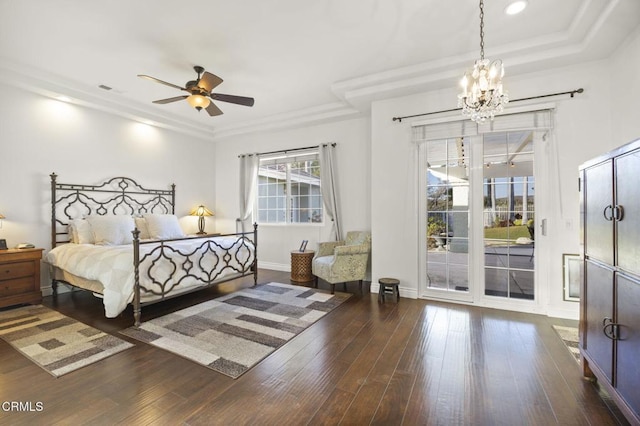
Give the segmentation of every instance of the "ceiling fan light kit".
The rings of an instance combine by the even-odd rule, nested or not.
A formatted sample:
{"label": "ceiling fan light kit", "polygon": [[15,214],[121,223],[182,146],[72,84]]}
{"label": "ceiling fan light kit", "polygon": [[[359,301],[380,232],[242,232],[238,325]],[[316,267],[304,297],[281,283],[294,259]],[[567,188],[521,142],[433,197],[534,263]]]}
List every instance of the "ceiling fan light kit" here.
{"label": "ceiling fan light kit", "polygon": [[207,97],[197,94],[193,94],[187,97],[187,102],[193,107],[197,110],[200,111],[204,108],[208,107],[210,103],[210,101]]}
{"label": "ceiling fan light kit", "polygon": [[254,98],[221,94],[212,92],[213,89],[223,82],[221,78],[211,73],[205,71],[203,67],[199,66],[193,66],[197,74],[197,79],[188,81],[183,87],[146,75],[139,74],[138,77],[144,78],[189,93],[189,95],[185,95],[153,101],[153,103],[160,104],[170,103],[186,99],[188,103],[198,111],[205,109],[210,116],[214,116],[224,114],[211,100],[226,102],[250,107],[254,105]]}

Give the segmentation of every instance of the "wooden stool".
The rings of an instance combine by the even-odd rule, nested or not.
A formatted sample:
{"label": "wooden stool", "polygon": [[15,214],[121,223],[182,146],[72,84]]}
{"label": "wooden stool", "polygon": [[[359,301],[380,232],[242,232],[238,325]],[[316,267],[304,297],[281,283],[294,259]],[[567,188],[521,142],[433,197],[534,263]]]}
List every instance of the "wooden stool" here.
{"label": "wooden stool", "polygon": [[400,297],[399,290],[399,280],[394,278],[379,278],[379,284],[378,301],[384,303],[387,295],[393,295],[397,303]]}

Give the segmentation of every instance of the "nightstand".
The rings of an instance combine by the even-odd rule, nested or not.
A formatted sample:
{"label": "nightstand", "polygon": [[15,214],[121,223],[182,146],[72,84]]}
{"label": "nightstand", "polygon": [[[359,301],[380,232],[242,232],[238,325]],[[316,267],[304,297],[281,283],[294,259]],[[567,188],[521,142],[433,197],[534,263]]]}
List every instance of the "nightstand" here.
{"label": "nightstand", "polygon": [[42,293],[40,287],[40,263],[42,256],[43,249],[35,248],[33,249],[16,249],[0,250],[0,307],[4,307],[24,303],[39,304],[42,300]]}

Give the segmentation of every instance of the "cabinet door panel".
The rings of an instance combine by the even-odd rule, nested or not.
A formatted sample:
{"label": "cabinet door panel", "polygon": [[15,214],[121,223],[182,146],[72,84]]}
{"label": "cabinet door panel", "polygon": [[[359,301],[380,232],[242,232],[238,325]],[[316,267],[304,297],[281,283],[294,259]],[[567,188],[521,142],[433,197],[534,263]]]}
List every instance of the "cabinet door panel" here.
{"label": "cabinet door panel", "polygon": [[634,151],[616,159],[616,204],[621,206],[623,213],[622,220],[617,222],[617,265],[626,271],[640,275],[640,221],[638,217],[640,210],[640,187],[637,177],[640,170],[640,151]]}
{"label": "cabinet door panel", "polygon": [[584,208],[585,212],[585,253],[588,258],[593,258],[608,264],[613,264],[613,251],[614,222],[605,218],[612,216],[613,192],[613,161],[607,161],[584,170],[585,176],[584,188],[585,194]]}
{"label": "cabinet door panel", "polygon": [[612,383],[613,357],[613,341],[604,335],[603,330],[603,322],[604,318],[611,318],[613,321],[613,302],[614,298],[613,283],[613,271],[588,261],[587,260],[585,273],[586,285],[586,293],[585,297],[586,307],[586,333],[584,347],[590,356],[606,375],[609,383]]}
{"label": "cabinet door panel", "polygon": [[619,338],[617,345],[616,388],[628,404],[633,408],[636,413],[640,415],[640,283],[621,275],[617,275],[617,322],[621,324]]}

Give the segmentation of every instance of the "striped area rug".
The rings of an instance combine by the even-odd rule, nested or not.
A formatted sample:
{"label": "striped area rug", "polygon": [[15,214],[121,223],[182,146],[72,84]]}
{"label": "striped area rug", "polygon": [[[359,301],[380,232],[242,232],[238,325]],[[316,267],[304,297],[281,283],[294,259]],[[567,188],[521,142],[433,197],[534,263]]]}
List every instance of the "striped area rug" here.
{"label": "striped area rug", "polygon": [[567,348],[577,362],[580,363],[579,338],[578,332],[578,328],[555,325],[552,325],[554,329],[560,337]]}
{"label": "striped area rug", "polygon": [[4,311],[0,311],[0,338],[7,342],[21,353],[54,376],[58,377],[103,359],[135,345],[84,324],[48,308],[38,305],[18,308]]}
{"label": "striped area rug", "polygon": [[144,323],[138,328],[132,327],[122,331],[126,335],[174,353],[236,379],[271,353],[349,298],[350,294],[338,293],[332,295],[320,290],[287,284],[269,283],[246,289],[178,311]]}

